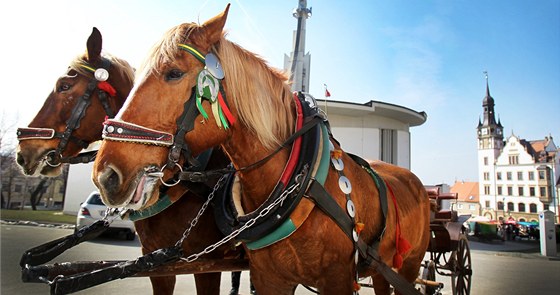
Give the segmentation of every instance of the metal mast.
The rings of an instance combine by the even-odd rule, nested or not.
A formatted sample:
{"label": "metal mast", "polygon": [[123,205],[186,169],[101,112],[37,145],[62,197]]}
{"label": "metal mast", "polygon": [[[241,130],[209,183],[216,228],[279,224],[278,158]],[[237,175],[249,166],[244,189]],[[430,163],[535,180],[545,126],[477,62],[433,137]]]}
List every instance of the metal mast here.
{"label": "metal mast", "polygon": [[290,80],[292,83],[292,91],[298,91],[309,92],[310,61],[310,54],[305,52],[305,42],[306,20],[312,15],[312,9],[307,7],[307,0],[299,0],[299,6],[293,11],[293,15],[297,20],[297,29],[294,33],[293,42],[293,51],[291,52],[291,56],[285,55],[284,58],[284,64],[285,70],[289,70],[290,76]]}

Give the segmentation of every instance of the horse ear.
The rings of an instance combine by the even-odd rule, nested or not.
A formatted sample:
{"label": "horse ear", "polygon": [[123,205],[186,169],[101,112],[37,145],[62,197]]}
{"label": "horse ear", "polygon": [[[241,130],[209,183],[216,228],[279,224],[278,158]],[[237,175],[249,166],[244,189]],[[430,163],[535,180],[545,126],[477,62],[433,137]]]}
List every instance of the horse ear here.
{"label": "horse ear", "polygon": [[87,58],[89,62],[93,62],[99,59],[101,54],[102,46],[102,36],[99,30],[95,27],[94,26],[92,32],[87,41]]}
{"label": "horse ear", "polygon": [[230,6],[229,2],[224,11],[220,14],[205,22],[202,26],[206,32],[207,36],[208,45],[210,46],[218,41],[222,36],[222,32],[226,21]]}

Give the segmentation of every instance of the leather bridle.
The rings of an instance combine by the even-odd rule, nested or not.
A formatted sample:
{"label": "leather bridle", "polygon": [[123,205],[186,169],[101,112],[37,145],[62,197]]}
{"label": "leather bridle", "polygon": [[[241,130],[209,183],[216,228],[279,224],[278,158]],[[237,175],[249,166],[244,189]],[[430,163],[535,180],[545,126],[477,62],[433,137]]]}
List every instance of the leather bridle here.
{"label": "leather bridle", "polygon": [[109,74],[108,70],[111,65],[111,61],[103,57],[100,68],[96,68],[86,63],[79,64],[80,67],[94,74],[94,77],[89,80],[87,87],[84,93],[78,100],[72,111],[70,117],[66,123],[66,128],[63,132],[59,132],[51,128],[36,128],[30,127],[17,129],[17,139],[20,141],[24,140],[39,139],[49,140],[55,138],[60,139],[59,143],[56,149],[50,151],[45,155],[44,159],[47,164],[52,167],[57,167],[64,163],[88,163],[95,159],[96,152],[89,152],[80,154],[74,157],[63,157],[62,154],[70,140],[83,149],[87,148],[90,143],[78,138],[72,134],[76,129],[80,127],[80,122],[91,103],[91,97],[97,88],[98,96],[108,118],[113,118],[115,114],[110,105],[107,95],[112,97],[116,96],[116,91],[107,81]]}

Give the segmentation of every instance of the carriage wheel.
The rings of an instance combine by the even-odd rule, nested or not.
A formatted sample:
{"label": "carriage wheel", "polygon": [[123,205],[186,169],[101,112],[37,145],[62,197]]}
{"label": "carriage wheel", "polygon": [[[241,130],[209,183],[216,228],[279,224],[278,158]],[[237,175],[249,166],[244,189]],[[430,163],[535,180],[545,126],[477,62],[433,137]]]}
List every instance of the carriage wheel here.
{"label": "carriage wheel", "polygon": [[[422,272],[422,274],[421,279],[425,280],[434,281],[436,280],[436,269],[434,261],[429,260],[431,261],[426,261],[426,263]],[[420,290],[421,294],[428,295],[435,295],[437,291],[436,287],[421,284],[420,286]]]}
{"label": "carriage wheel", "polygon": [[464,234],[461,234],[458,241],[458,245],[457,250],[453,251],[452,255],[455,260],[455,268],[452,274],[452,293],[455,295],[466,295],[470,294],[471,285],[472,281],[472,268],[470,250],[467,238]]}

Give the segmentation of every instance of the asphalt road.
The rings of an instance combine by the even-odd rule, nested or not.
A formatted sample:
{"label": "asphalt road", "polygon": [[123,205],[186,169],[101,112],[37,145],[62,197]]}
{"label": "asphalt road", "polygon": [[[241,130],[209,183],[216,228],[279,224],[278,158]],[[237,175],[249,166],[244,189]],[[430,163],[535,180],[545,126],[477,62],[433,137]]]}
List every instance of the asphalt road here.
{"label": "asphalt road", "polygon": [[[538,294],[557,294],[560,289],[560,260],[549,260],[536,253],[502,252],[516,250],[524,252],[529,252],[538,245],[521,245],[508,242],[510,244],[486,244],[470,241],[473,270],[473,283],[471,294],[515,295]],[[4,295],[35,294],[49,294],[49,286],[42,284],[21,282],[19,260],[23,251],[43,243],[71,233],[72,230],[64,229],[2,224],[0,228],[1,243],[0,294]],[[84,243],[64,253],[52,262],[100,260],[112,260],[133,259],[141,255],[138,240],[132,241],[127,241],[112,237],[102,237],[93,241]],[[128,278],[121,280],[117,280],[82,291],[76,294],[132,294],[136,295],[151,294],[151,286],[148,278]],[[175,294],[196,294],[192,275],[182,275],[178,280]],[[230,274],[225,272],[222,277],[221,288],[221,294],[228,294]],[[245,271],[242,276],[241,287],[242,294],[248,294],[248,275]],[[445,284],[442,294],[451,294],[451,287],[450,278],[437,278]],[[313,294],[300,286],[295,294]],[[359,294],[374,294],[371,289],[363,288]]]}

